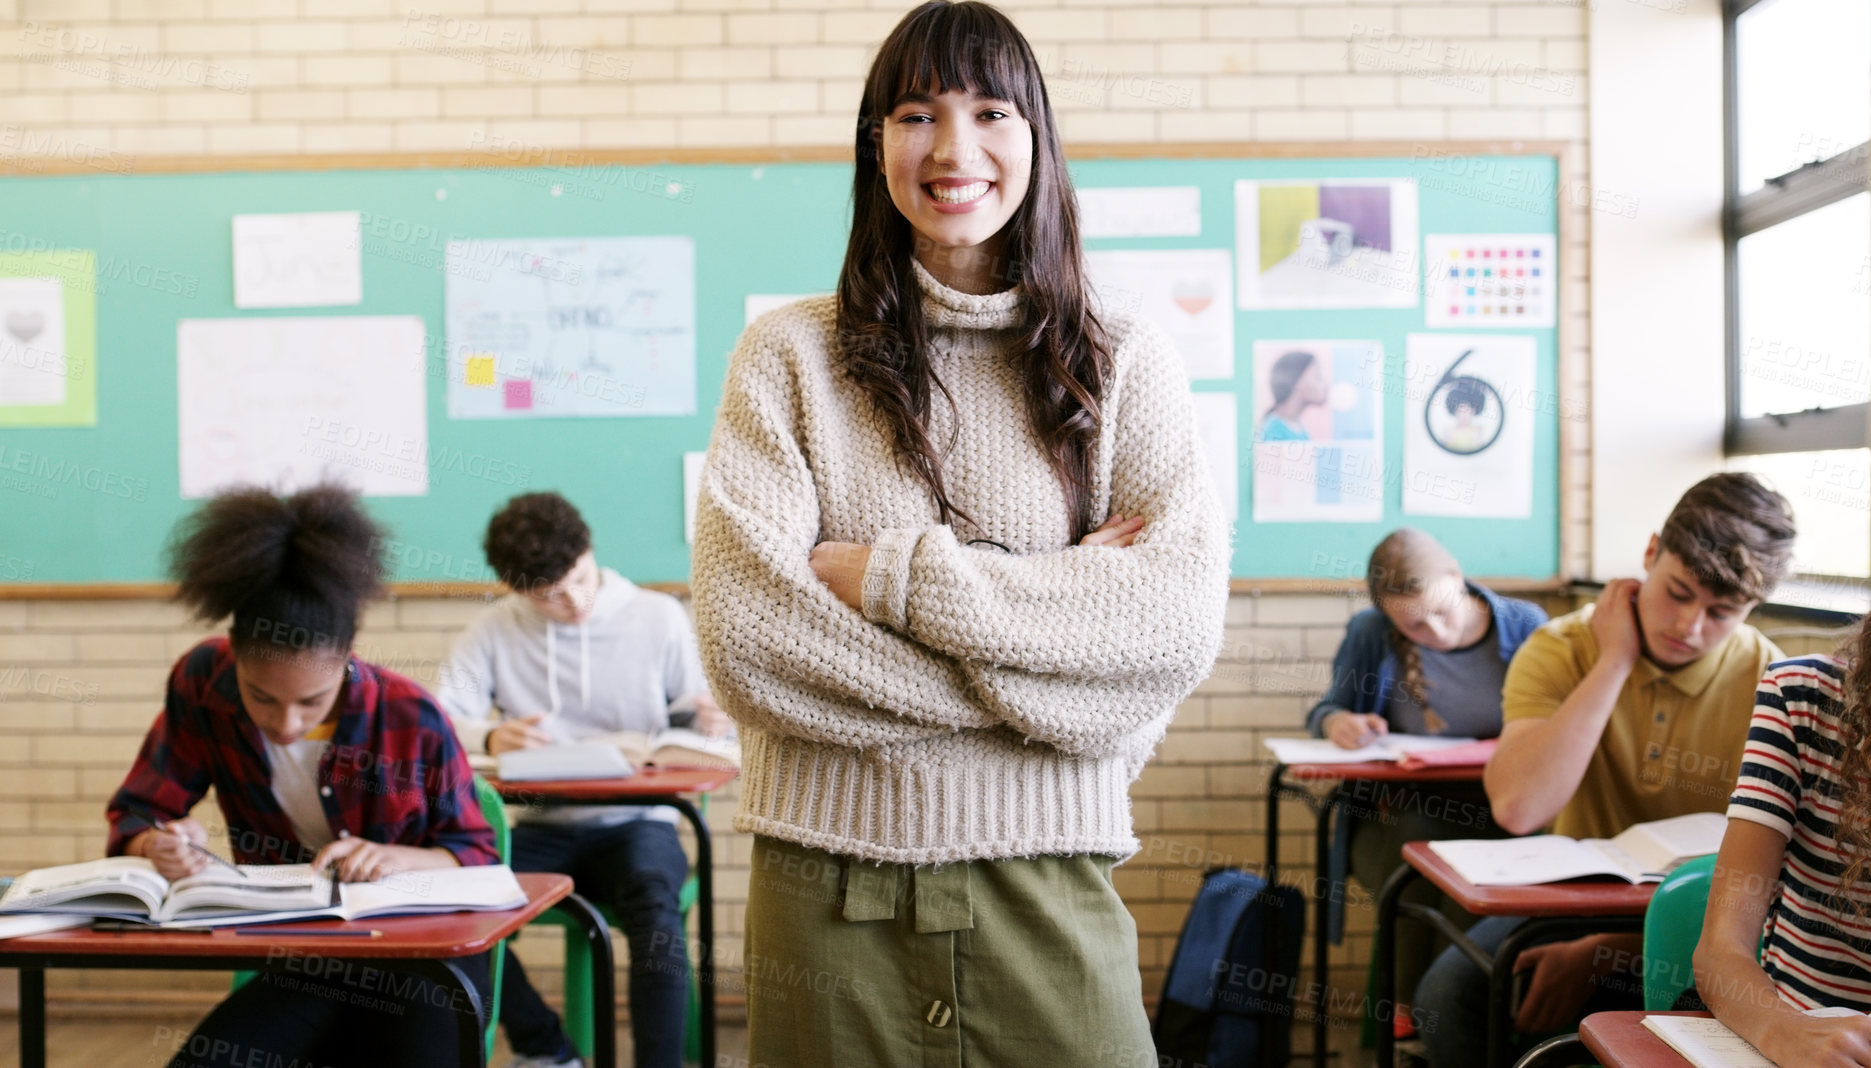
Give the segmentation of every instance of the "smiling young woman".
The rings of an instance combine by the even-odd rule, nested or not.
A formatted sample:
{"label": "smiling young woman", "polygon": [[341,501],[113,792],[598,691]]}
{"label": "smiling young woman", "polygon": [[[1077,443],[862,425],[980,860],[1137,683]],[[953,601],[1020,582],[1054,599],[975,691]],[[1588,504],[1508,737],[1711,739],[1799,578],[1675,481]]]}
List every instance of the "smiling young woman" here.
{"label": "smiling young woman", "polygon": [[1074,197],[1037,61],[1011,21],[987,4],[933,2],[909,12],[879,49],[858,111],[853,227],[836,296],[798,302],[755,321],[734,353],[701,486],[692,577],[701,654],[717,701],[742,726],[745,778],[735,828],[756,835],[745,935],[751,1062],[773,1064],[962,1064],[1062,1064],[1155,1065],[1138,977],[1135,927],[1111,884],[1111,866],[1136,850],[1127,793],[1180,702],[1213,666],[1227,597],[1228,533],[1202,463],[1180,357],[1154,326],[1095,309],[1084,276]]}

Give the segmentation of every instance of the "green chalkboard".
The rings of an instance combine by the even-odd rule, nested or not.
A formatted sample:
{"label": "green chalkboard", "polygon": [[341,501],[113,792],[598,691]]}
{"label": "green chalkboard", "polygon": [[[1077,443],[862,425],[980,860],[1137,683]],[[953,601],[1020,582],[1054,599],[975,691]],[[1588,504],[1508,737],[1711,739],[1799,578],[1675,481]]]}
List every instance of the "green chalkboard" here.
{"label": "green chalkboard", "polygon": [[[427,496],[372,498],[370,507],[394,532],[394,578],[401,583],[488,580],[478,546],[485,520],[501,500],[525,489],[560,489],[584,510],[596,534],[600,559],[640,581],[682,581],[689,574],[682,505],[682,453],[705,449],[728,355],[743,326],[746,295],[827,291],[834,285],[850,217],[848,162],[708,163],[559,167],[442,167],[0,177],[0,255],[84,250],[96,255],[96,424],[83,428],[0,427],[0,583],[142,583],[162,579],[161,549],[171,525],[192,505],[179,497],[176,331],[182,319],[290,315],[420,315],[427,325],[430,355],[427,400],[430,470]],[[444,377],[444,250],[449,239],[686,235],[695,249],[697,406],[694,416],[514,420],[450,420]],[[1084,158],[1072,163],[1079,186],[1193,186],[1201,190],[1201,233],[1187,236],[1093,239],[1088,248],[1235,248],[1235,181],[1415,177],[1420,195],[1419,233],[1556,233],[1561,195],[1559,160],[1552,154],[1468,156],[1420,148],[1391,156],[1295,158]],[[1404,518],[1399,485],[1389,485],[1379,522],[1253,524],[1252,465],[1245,454],[1255,414],[1253,344],[1256,339],[1375,338],[1393,359],[1404,352],[1405,335],[1426,330],[1422,305],[1408,309],[1235,310],[1235,377],[1196,381],[1196,391],[1236,393],[1242,453],[1234,574],[1270,578],[1355,576],[1374,542]],[[349,307],[245,312],[234,307],[230,228],[235,213],[357,211],[363,214],[363,302]],[[1559,409],[1536,409],[1532,515],[1514,519],[1408,519],[1439,536],[1474,574],[1548,579],[1560,571]],[[1557,330],[1515,329],[1536,339],[1538,389],[1558,396]],[[1408,397],[1386,395],[1383,428],[1387,461],[1399,458]]]}

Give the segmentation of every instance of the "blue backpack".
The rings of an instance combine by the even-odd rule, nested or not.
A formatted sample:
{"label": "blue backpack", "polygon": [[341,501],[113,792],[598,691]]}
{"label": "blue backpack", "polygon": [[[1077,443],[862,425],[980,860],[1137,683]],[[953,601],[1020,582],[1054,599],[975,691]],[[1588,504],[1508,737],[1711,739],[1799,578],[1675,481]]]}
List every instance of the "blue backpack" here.
{"label": "blue backpack", "polygon": [[1163,1068],[1280,1068],[1290,1060],[1290,1035],[1307,900],[1295,887],[1267,887],[1263,878],[1238,869],[1222,868],[1207,872],[1181,932],[1166,978],[1152,1031]]}

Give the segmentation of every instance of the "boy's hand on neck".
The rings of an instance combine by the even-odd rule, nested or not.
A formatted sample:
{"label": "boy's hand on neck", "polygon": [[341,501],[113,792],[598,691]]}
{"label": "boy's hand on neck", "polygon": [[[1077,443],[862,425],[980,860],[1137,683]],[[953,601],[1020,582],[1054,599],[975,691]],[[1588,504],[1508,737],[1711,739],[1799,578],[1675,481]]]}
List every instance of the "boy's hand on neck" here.
{"label": "boy's hand on neck", "polygon": [[1626,675],[1634,668],[1643,651],[1642,633],[1637,614],[1636,599],[1641,582],[1635,579],[1615,579],[1607,583],[1596,603],[1591,625],[1599,650],[1599,663]]}

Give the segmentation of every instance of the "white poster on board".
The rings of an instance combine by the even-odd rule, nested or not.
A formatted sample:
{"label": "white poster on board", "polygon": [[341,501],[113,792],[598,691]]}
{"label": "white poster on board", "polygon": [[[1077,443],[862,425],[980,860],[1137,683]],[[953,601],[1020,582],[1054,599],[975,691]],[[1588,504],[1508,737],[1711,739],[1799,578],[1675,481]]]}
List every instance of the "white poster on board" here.
{"label": "white poster on board", "polygon": [[1095,250],[1084,253],[1088,277],[1099,298],[1100,307],[1146,318],[1165,329],[1184,361],[1188,376],[1193,379],[1234,377],[1234,316],[1231,254],[1226,249],[1188,249],[1184,250]]}
{"label": "white poster on board", "polygon": [[1556,238],[1549,234],[1430,234],[1425,236],[1425,324],[1431,328],[1552,328],[1557,322]]}
{"label": "white poster on board", "polygon": [[453,418],[623,417],[695,414],[695,242],[684,236],[504,240],[455,240],[447,245],[446,309],[448,413]]}
{"label": "white poster on board", "polygon": [[71,371],[66,354],[64,298],[61,279],[36,277],[0,277],[0,406],[58,406],[67,403],[67,379]]}
{"label": "white poster on board", "polygon": [[234,215],[232,225],[235,304],[238,309],[358,305],[362,300],[361,267],[361,214],[356,211],[310,213]]}
{"label": "white poster on board", "polygon": [[1201,228],[1200,187],[1183,187],[1081,187],[1076,190],[1080,212],[1081,238],[1095,238],[1178,236],[1199,236]]}
{"label": "white poster on board", "polygon": [[1299,181],[1236,181],[1237,304],[1244,309],[1409,308],[1418,304],[1420,265],[1418,259],[1418,192],[1415,180],[1378,178]]}
{"label": "white poster on board", "polygon": [[1405,514],[1491,518],[1530,518],[1532,511],[1534,417],[1541,406],[1536,388],[1537,344],[1532,336],[1496,335],[1408,334],[1407,341],[1402,507]]}
{"label": "white poster on board", "polygon": [[1193,393],[1196,427],[1218,498],[1230,523],[1234,523],[1239,517],[1239,457],[1236,396],[1230,392],[1197,392]]}
{"label": "white poster on board", "polygon": [[367,317],[286,317],[181,320],[177,327],[178,412],[181,496],[202,499],[237,484],[256,484],[286,491],[331,478],[371,496],[419,496],[427,493],[429,460],[425,395],[425,327],[419,316],[371,316]]}
{"label": "white poster on board", "polygon": [[1253,518],[1256,523],[1293,521],[1372,522],[1382,519],[1384,500],[1384,387],[1382,345],[1377,340],[1258,340],[1254,346],[1254,395],[1252,411]]}

